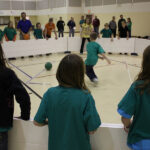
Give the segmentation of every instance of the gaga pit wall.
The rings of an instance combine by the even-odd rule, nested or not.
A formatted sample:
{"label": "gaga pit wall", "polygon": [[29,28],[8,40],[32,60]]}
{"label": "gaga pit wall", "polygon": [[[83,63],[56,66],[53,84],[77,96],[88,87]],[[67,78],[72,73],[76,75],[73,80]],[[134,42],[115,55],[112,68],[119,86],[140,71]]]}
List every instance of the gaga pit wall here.
{"label": "gaga pit wall", "polygon": [[[37,40],[33,39],[25,41],[26,40],[18,40],[15,42],[8,42],[4,41],[2,45],[5,53],[5,57],[8,58],[14,58],[12,57],[18,58],[16,57],[35,55],[51,53],[56,53],[68,51],[80,51],[81,42],[81,38],[79,37],[63,37],[65,38],[60,38],[56,40],[54,38],[48,39],[50,40],[41,39]],[[115,38],[113,42],[108,38],[102,38],[97,40],[97,42],[103,47],[106,52],[119,53],[134,53],[143,54],[144,49],[149,45],[150,45],[150,40],[134,38],[130,38],[129,40],[123,38],[118,40],[118,39]]]}
{"label": "gaga pit wall", "polygon": [[[37,127],[33,125],[33,121],[14,120],[14,125],[12,130],[10,130],[9,135],[9,150],[48,150],[48,126],[42,127]],[[102,125],[97,131],[95,134],[90,136],[90,141],[92,146],[92,150],[129,150],[129,149],[126,144],[127,138],[127,133],[123,130],[123,126],[119,124],[102,124]]]}
{"label": "gaga pit wall", "polygon": [[[56,40],[52,38],[48,40],[43,39],[41,40],[37,40],[21,41],[19,40],[15,42],[4,42],[3,47],[5,54],[6,58],[18,57],[25,56],[36,55],[50,53],[54,53],[63,52],[67,50],[72,51],[79,51],[81,44],[81,38],[77,37],[71,38],[64,37],[66,38],[60,38]],[[9,149],[12,150],[48,150],[48,127],[46,126],[41,128],[34,126],[32,121],[28,121],[28,122],[20,120],[14,120],[14,125],[13,129],[9,133]],[[91,140],[92,150],[129,150],[127,146],[126,147],[127,135],[123,130],[123,126],[119,124],[102,124],[95,134],[91,136]],[[128,40],[124,39],[119,39],[121,40],[116,39],[112,42],[108,39],[103,38],[96,41],[103,47],[106,52],[118,53],[120,52],[135,53],[142,54],[144,49],[150,44],[150,40],[132,38]]]}

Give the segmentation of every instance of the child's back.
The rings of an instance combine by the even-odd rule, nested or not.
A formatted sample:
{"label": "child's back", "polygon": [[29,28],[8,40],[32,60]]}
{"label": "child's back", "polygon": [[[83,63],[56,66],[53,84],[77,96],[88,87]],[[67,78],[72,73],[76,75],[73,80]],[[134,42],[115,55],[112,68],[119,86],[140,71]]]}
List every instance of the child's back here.
{"label": "child's back", "polygon": [[[67,88],[59,86],[58,86],[48,90],[45,94],[43,100],[43,104],[39,110],[39,111],[43,109],[47,110],[43,115],[47,116],[49,123],[50,134],[49,137],[51,139],[49,142],[50,149],[55,150],[91,150],[90,145],[88,131],[93,131],[93,129],[97,129],[100,125],[100,121],[98,113],[95,110],[95,104],[93,99],[91,95],[87,91],[83,91],[79,89],[71,88]],[[38,113],[34,120],[40,121]],[[41,116],[40,120],[44,119]]]}
{"label": "child's back", "polygon": [[74,54],[75,55],[68,55],[63,58],[59,65],[56,76],[59,83],[59,86],[51,88],[45,93],[42,101],[34,120],[34,124],[40,126],[44,126],[47,118],[48,120],[48,124],[50,132],[49,137],[49,150],[91,150],[89,135],[93,131],[94,131],[100,126],[101,122],[98,114],[96,109],[94,100],[84,82],[84,63],[82,59],[78,56]]}
{"label": "child's back", "polygon": [[[150,100],[150,69],[149,71],[150,65],[150,46],[148,46],[145,50],[143,54],[142,68],[141,71],[138,76],[136,81],[132,84],[130,88],[124,97],[121,101],[118,106],[118,111],[119,113],[122,117],[122,121],[125,127],[126,132],[129,128],[128,141],[128,146],[132,148],[134,150],[149,150],[150,148]],[[133,121],[131,120],[132,118],[133,116]]]}
{"label": "child's back", "polygon": [[102,47],[97,43],[94,41],[90,42],[87,44],[87,59],[85,60],[85,64],[88,65],[96,65],[96,64],[98,60],[98,54],[100,54],[104,53],[104,51]]}

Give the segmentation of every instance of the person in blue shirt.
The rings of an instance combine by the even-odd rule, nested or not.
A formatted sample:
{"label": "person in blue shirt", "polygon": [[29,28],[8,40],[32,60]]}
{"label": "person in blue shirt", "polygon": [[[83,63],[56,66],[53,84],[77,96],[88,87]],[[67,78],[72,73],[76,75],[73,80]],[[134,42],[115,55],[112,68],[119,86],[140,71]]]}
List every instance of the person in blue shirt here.
{"label": "person in blue shirt", "polygon": [[75,31],[75,29],[76,25],[73,17],[70,18],[72,19],[68,22],[67,26],[69,27],[69,37],[72,37],[70,36],[74,37]]}
{"label": "person in blue shirt", "polygon": [[127,145],[133,150],[150,150],[150,44],[145,50],[143,54],[142,68],[137,78],[133,83],[121,101],[118,105],[118,113],[122,116],[121,119],[124,125],[125,131],[128,132],[128,136]]}
{"label": "person in blue shirt", "polygon": [[98,128],[101,124],[100,118],[96,109],[94,100],[89,90],[86,85],[84,80],[85,72],[84,62],[80,56],[73,54],[71,54],[64,57],[61,61],[58,67],[56,75],[57,80],[59,85],[55,87],[48,89],[43,98],[41,102],[40,106],[34,119],[34,124],[37,126],[45,126],[48,122],[49,132],[49,150],[91,150],[90,139],[89,134],[93,134]]}
{"label": "person in blue shirt", "polygon": [[[87,45],[86,50],[87,48],[87,57],[85,61],[86,67],[86,73],[90,80],[95,83],[97,84],[98,82],[98,78],[95,73],[93,68],[96,64],[98,62],[98,58],[102,59],[106,59],[106,60],[108,63],[109,64],[111,63],[109,59],[106,57],[104,53],[105,53],[105,52],[101,46],[97,43],[95,42],[98,36],[99,35],[95,32],[92,32],[90,35],[90,41]],[[98,54],[102,55],[102,56],[101,58]]]}
{"label": "person in blue shirt", "polygon": [[24,12],[21,13],[22,20],[19,21],[17,27],[18,31],[19,29],[20,35],[20,40],[25,40],[26,38],[24,37],[29,37],[26,39],[30,39],[30,31],[32,30],[32,26],[31,21],[26,19],[26,13]]}

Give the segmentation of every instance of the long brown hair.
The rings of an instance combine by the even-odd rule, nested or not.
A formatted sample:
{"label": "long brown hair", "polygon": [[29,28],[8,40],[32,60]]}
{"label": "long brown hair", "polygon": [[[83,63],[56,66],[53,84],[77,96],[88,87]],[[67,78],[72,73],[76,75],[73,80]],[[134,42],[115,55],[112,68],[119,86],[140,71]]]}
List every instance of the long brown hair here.
{"label": "long brown hair", "polygon": [[140,89],[140,93],[143,94],[145,89],[146,89],[147,87],[150,93],[150,44],[144,51],[143,56],[142,67],[141,71],[138,76],[136,80],[137,81],[142,81],[142,83],[137,85],[136,89],[137,88]]}
{"label": "long brown hair", "polygon": [[57,70],[56,77],[58,81],[60,86],[69,87],[70,87],[86,90],[90,92],[86,85],[84,80],[85,72],[85,68],[84,63],[81,57],[75,54],[70,54],[66,56],[65,56],[61,61],[59,65]]}
{"label": "long brown hair", "polygon": [[6,64],[3,50],[1,44],[0,45],[0,68],[5,68],[6,66]]}

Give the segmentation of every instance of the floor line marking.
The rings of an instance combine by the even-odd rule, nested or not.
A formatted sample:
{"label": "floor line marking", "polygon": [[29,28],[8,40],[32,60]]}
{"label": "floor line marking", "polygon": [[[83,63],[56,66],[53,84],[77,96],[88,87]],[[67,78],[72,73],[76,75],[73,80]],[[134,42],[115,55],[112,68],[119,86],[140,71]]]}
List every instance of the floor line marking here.
{"label": "floor line marking", "polygon": [[127,63],[125,61],[126,68],[129,78],[131,85],[133,81],[132,80],[130,71]]}
{"label": "floor line marking", "polygon": [[19,68],[15,65],[9,62],[8,61],[9,64],[21,72],[26,76],[30,78],[31,79],[33,77],[31,76]]}

